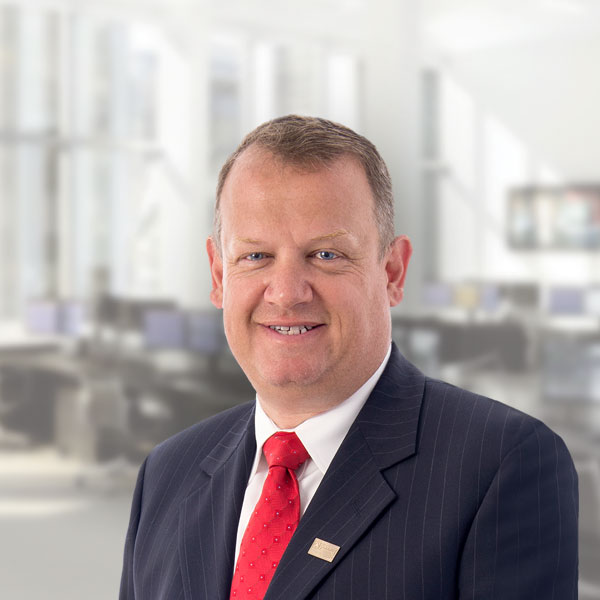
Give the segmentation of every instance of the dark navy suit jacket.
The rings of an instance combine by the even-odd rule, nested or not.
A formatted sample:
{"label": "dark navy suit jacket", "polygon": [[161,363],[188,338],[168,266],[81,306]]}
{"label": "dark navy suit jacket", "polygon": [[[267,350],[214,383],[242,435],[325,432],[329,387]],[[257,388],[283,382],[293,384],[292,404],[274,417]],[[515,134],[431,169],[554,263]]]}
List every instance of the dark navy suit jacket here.
{"label": "dark navy suit jacket", "polygon": [[[482,599],[563,600],[577,598],[577,476],[564,442],[540,421],[497,402],[425,377],[394,348],[384,373],[343,442],[281,560],[265,599],[408,600]],[[253,402],[231,409],[196,425],[159,445],[148,457],[140,471],[126,544],[120,600],[228,600],[239,514],[255,451]],[[306,553],[316,536],[341,547],[332,563]]]}

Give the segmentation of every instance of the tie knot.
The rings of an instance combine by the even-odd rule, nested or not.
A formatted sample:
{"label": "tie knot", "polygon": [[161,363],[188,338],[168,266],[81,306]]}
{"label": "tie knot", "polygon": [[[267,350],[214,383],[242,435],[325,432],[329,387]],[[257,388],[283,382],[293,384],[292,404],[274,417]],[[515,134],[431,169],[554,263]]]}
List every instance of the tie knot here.
{"label": "tie knot", "polygon": [[296,469],[310,457],[308,453],[295,433],[291,432],[277,432],[270,437],[263,445],[263,452],[269,466],[282,466],[292,470]]}

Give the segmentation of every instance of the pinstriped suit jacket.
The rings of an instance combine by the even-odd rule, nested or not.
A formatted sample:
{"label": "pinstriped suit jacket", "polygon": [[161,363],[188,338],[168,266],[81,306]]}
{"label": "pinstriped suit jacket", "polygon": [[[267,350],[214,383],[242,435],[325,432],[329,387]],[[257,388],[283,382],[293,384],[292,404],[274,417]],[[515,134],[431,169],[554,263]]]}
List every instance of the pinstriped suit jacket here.
{"label": "pinstriped suit jacket", "polygon": [[[577,598],[577,476],[564,442],[542,423],[507,406],[424,376],[394,348],[384,373],[346,437],[300,523],[278,567],[265,599],[408,600],[475,599],[563,600]],[[238,519],[255,449],[252,404],[245,404],[206,420],[162,443],[150,454],[140,471],[126,544],[120,600],[228,600]],[[341,547],[332,564],[306,554],[316,536]]]}

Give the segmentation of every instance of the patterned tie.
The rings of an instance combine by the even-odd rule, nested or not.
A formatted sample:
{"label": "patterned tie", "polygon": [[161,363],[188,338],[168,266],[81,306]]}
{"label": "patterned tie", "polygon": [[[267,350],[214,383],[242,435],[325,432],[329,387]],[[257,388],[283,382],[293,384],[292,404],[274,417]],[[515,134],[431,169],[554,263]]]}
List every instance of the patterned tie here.
{"label": "patterned tie", "polygon": [[269,438],[262,447],[269,469],[261,495],[244,533],[233,578],[230,598],[238,600],[243,599],[262,600],[279,562],[298,524],[300,515],[300,500],[298,484],[294,471],[310,456],[294,432],[278,432]]}

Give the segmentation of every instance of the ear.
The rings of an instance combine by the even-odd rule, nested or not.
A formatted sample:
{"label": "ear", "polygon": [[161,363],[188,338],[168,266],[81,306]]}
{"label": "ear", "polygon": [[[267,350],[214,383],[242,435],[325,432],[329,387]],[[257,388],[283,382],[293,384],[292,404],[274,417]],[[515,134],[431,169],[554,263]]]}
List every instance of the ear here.
{"label": "ear", "polygon": [[385,268],[388,280],[387,289],[390,306],[395,306],[400,303],[403,298],[404,290],[404,283],[407,269],[412,253],[412,246],[408,237],[403,235],[395,238],[389,248],[385,260]]}
{"label": "ear", "polygon": [[212,282],[212,289],[210,293],[210,299],[214,306],[219,309],[223,308],[223,264],[221,254],[213,238],[209,237],[206,245],[208,256]]}

